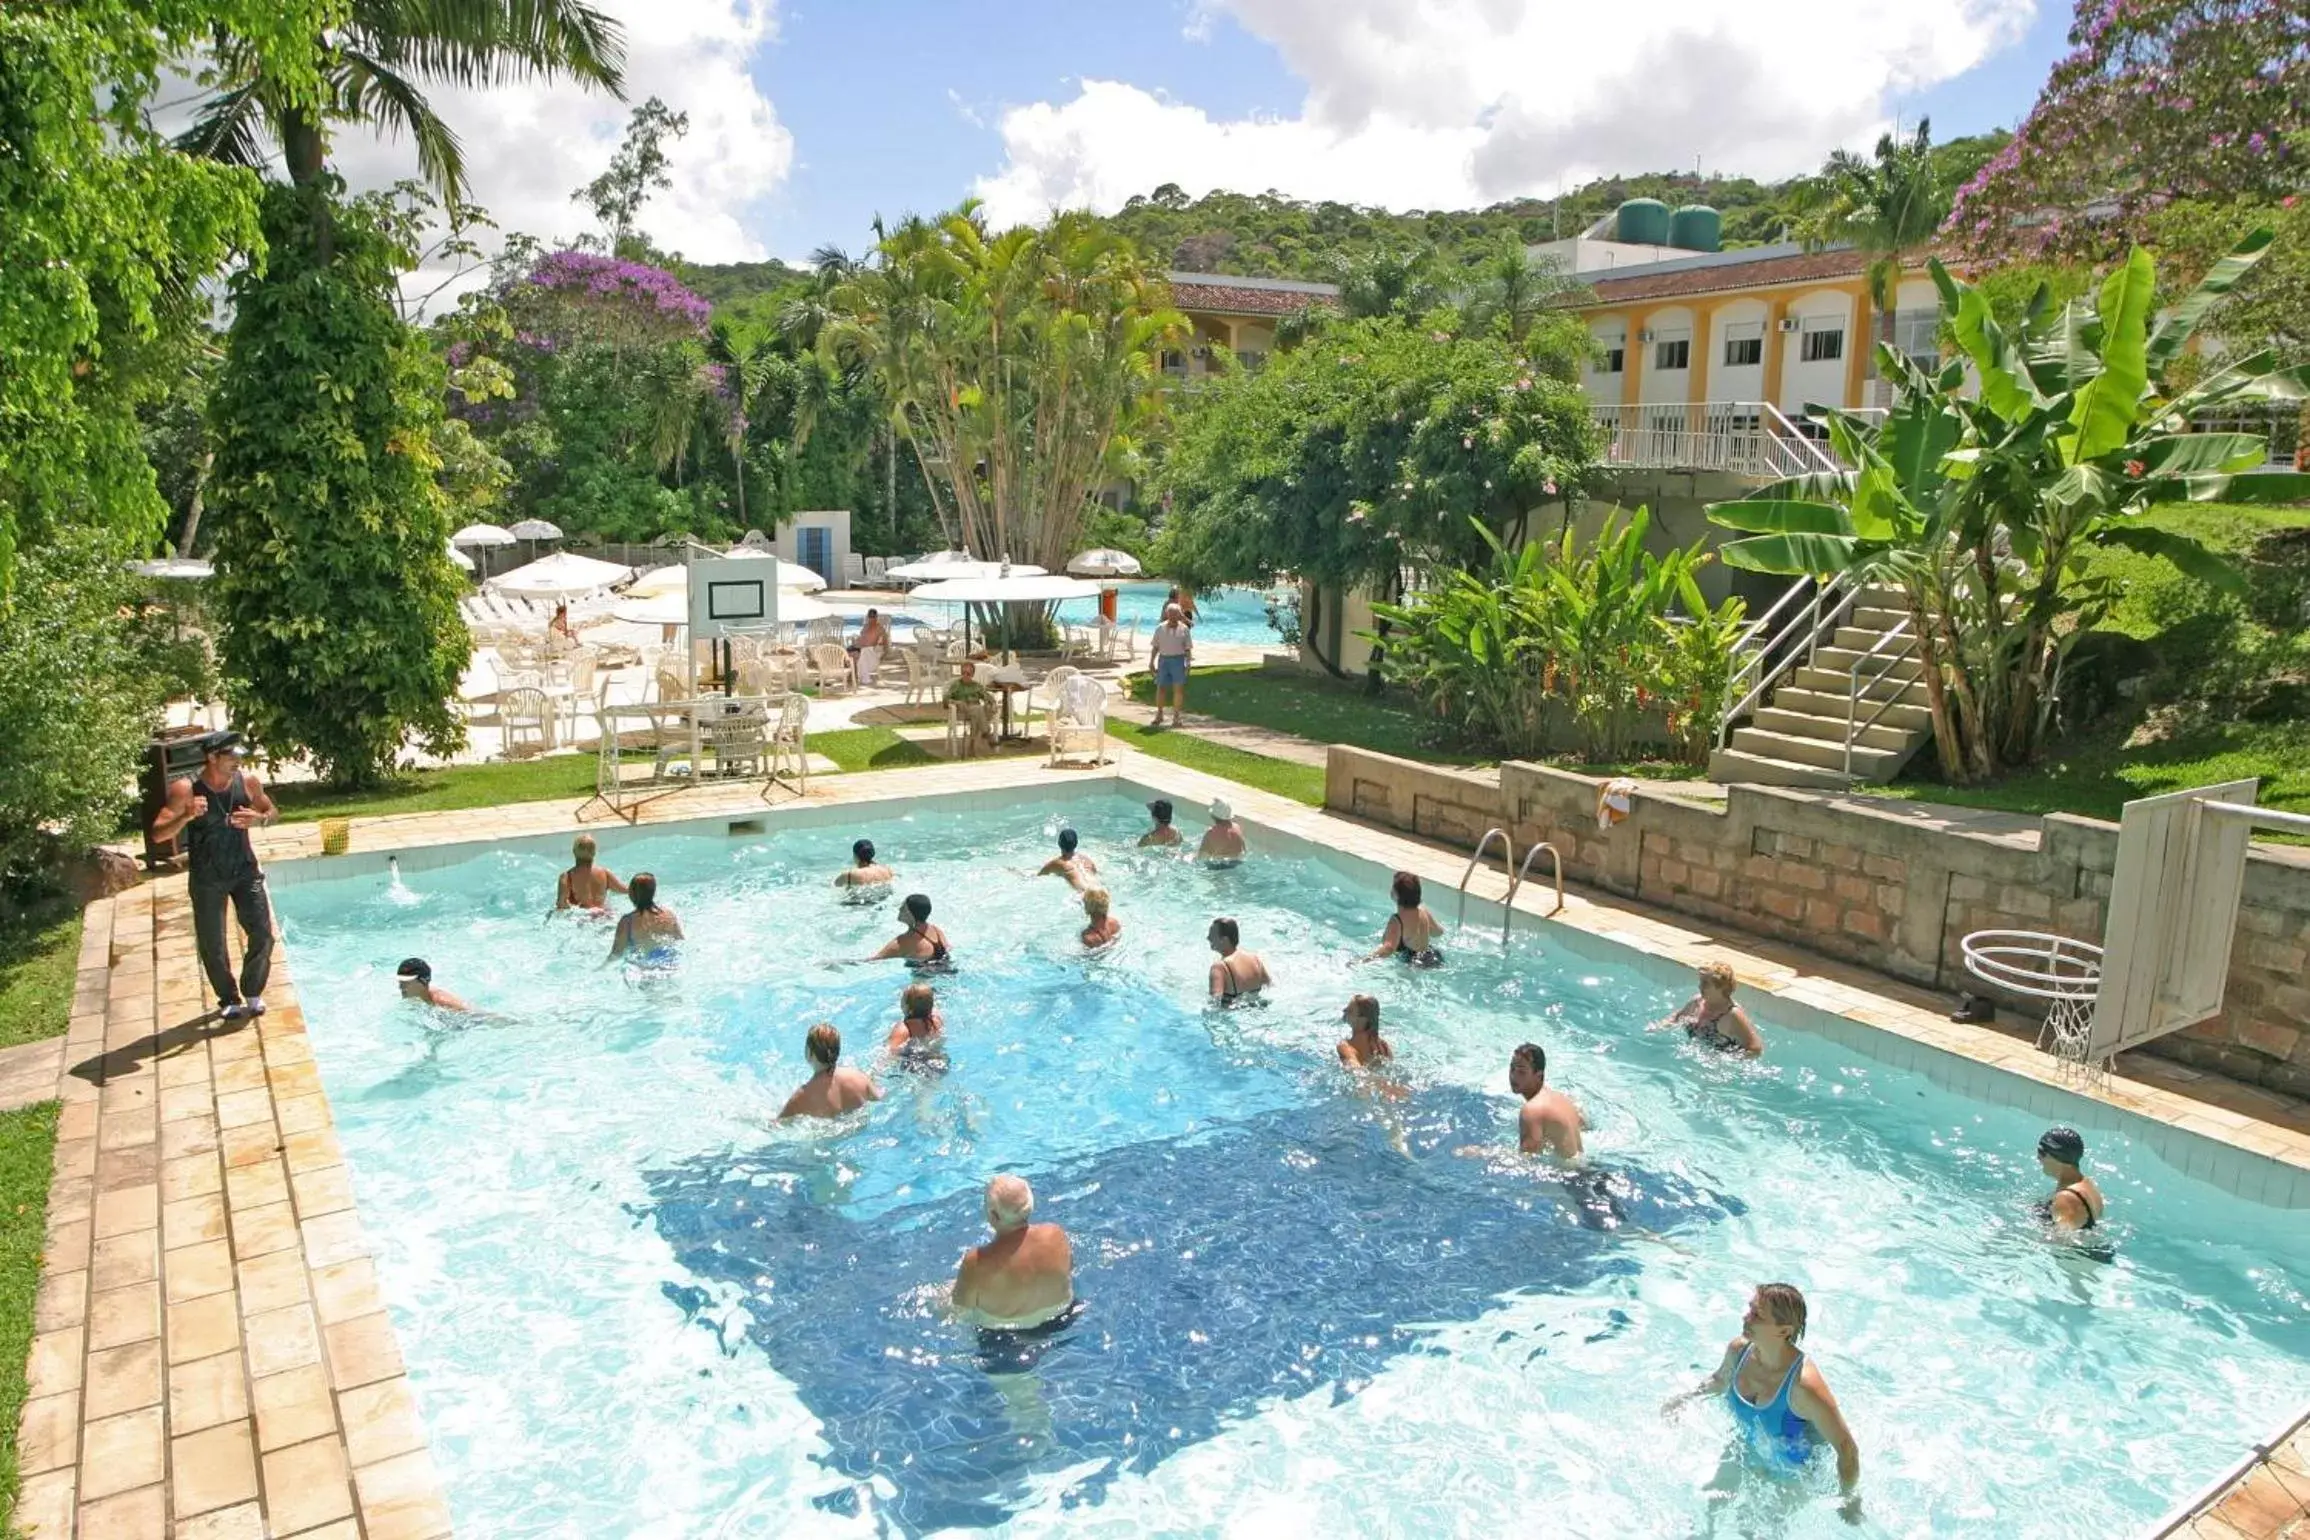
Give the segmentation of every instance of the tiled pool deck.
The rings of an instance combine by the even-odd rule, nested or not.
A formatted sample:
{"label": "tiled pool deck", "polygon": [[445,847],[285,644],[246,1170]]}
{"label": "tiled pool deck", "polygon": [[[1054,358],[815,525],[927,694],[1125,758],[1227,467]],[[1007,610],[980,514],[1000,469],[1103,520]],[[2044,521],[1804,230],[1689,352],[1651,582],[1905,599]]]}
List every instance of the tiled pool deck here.
{"label": "tiled pool deck", "polygon": [[[449,1520],[306,1036],[286,947],[277,954],[268,1016],[236,1027],[207,1018],[182,877],[175,876],[89,906],[58,1094],[63,1102],[19,1456],[24,1477],[17,1525],[40,1540],[289,1540],[424,1540],[449,1533]],[[2310,1123],[2278,1099],[2143,1059],[2089,1091],[2064,1080],[2055,1062],[2005,1032],[1946,1021],[1946,1000],[1850,968],[1634,906],[1570,896],[1556,922],[1679,965],[1726,960],[1752,990],[1773,994],[1775,1021],[1818,1032],[1967,1093],[2056,1113],[2087,1097],[2178,1169],[2283,1209],[2310,1210]],[[807,801],[765,806],[754,787],[691,791],[644,807],[642,824],[761,819],[767,829],[787,810],[1013,790],[1115,776],[1191,805],[1225,794],[1247,822],[1313,848],[1411,870],[1448,893],[1460,881],[1464,856],[1119,748],[1107,771],[1052,771],[1031,760],[1002,760],[814,779]],[[556,834],[579,826],[577,801],[354,820],[345,832],[346,855]],[[2172,1533],[2214,1540],[2279,1537],[2304,1514],[2310,1479],[2299,1436]],[[263,832],[259,849],[270,864],[322,856],[322,828],[296,824]],[[1481,869],[1469,892],[1496,905],[1506,880]],[[1538,916],[1552,900],[1536,883],[1517,895],[1516,909]]]}

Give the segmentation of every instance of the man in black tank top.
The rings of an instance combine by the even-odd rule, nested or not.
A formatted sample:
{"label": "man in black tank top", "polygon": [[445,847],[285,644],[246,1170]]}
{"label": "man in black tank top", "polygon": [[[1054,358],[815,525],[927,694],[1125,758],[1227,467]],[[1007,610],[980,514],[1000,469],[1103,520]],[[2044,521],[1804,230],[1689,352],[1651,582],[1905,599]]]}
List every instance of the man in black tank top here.
{"label": "man in black tank top", "polygon": [[[258,776],[241,770],[239,734],[221,731],[203,739],[204,765],[198,776],[174,781],[152,828],[156,840],[182,833],[189,864],[189,886],[199,958],[226,1020],[261,1015],[273,944],[269,902],[263,878],[247,830],[273,821],[277,811]],[[227,948],[225,914],[229,902],[246,937],[241,969],[236,980]]]}

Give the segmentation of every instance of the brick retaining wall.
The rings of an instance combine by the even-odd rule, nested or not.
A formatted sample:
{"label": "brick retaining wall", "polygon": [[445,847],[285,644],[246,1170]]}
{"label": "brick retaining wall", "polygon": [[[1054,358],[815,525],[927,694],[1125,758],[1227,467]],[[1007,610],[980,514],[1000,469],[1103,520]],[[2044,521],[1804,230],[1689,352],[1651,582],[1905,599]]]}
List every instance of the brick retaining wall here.
{"label": "brick retaining wall", "polygon": [[[1510,829],[1519,852],[1544,839],[1560,850],[1568,880],[1787,941],[1949,993],[1980,986],[1963,971],[1959,942],[1967,932],[1996,928],[2040,930],[2099,942],[2116,857],[2117,825],[2060,813],[2033,820],[1971,814],[1966,810],[1785,788],[1732,786],[1725,806],[1640,792],[1630,818],[1606,834],[1595,823],[1598,778],[1513,761],[1494,771],[1446,770],[1346,746],[1332,746],[1327,767],[1327,807],[1466,849],[1495,824]],[[2149,1044],[2155,1053],[2299,1096],[2310,1092],[2310,852],[2258,846],[2249,860],[2223,1015]]]}

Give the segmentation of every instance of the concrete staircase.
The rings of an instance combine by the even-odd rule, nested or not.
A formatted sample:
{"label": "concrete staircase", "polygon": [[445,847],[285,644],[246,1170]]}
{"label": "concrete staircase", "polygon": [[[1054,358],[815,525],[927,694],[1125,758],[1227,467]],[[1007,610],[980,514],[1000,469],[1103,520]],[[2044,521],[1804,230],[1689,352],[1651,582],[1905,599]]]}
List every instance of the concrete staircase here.
{"label": "concrete staircase", "polygon": [[[1913,639],[1904,636],[1886,645],[1884,640],[1907,618],[1895,591],[1863,590],[1842,622],[1813,649],[1810,661],[1796,668],[1710,760],[1711,781],[1837,789],[1856,783],[1890,782],[1931,736],[1927,695]],[[1849,694],[1854,693],[1854,669],[1865,658],[1853,721],[1858,726],[1850,757],[1851,775],[1845,774]]]}

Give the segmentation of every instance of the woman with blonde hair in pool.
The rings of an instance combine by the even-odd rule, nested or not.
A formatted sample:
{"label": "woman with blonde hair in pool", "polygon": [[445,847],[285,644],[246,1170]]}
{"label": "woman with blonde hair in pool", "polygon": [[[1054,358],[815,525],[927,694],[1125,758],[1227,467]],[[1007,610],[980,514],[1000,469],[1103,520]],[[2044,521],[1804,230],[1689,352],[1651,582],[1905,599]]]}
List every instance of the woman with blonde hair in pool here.
{"label": "woman with blonde hair in pool", "polygon": [[1375,996],[1357,993],[1343,1010],[1342,1017],[1349,1027],[1349,1036],[1336,1045],[1337,1055],[1347,1068],[1368,1068],[1393,1059],[1392,1046],[1379,1032],[1380,1005]]}
{"label": "woman with blonde hair in pool", "polygon": [[1681,1026],[1696,1045],[1738,1053],[1754,1058],[1765,1052],[1762,1037],[1744,1009],[1732,998],[1737,978],[1731,966],[1717,961],[1698,967],[1699,993],[1670,1018],[1655,1024],[1655,1029]]}
{"label": "woman with blonde hair in pool", "polygon": [[1687,1401],[1723,1395],[1748,1454],[1779,1475],[1795,1475],[1823,1445],[1835,1451],[1838,1479],[1845,1496],[1845,1517],[1852,1522],[1859,1519],[1860,1453],[1837,1402],[1816,1365],[1798,1346],[1805,1333],[1808,1309],[1804,1294],[1791,1283],[1767,1283],[1754,1289],[1739,1335],[1730,1341],[1715,1372],[1699,1388],[1672,1398],[1662,1410],[1667,1414]]}
{"label": "woman with blonde hair in pool", "polygon": [[1118,939],[1122,931],[1121,923],[1110,914],[1110,894],[1102,888],[1092,888],[1083,892],[1081,901],[1087,923],[1081,933],[1082,944],[1087,948],[1097,949]]}

